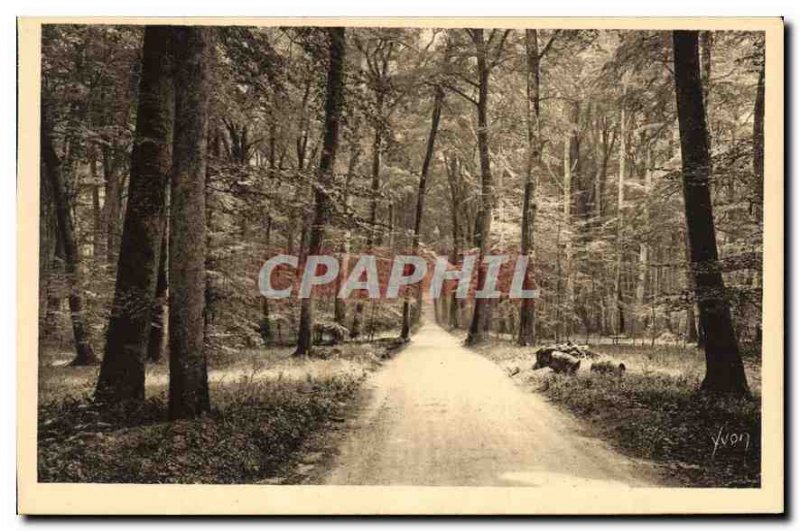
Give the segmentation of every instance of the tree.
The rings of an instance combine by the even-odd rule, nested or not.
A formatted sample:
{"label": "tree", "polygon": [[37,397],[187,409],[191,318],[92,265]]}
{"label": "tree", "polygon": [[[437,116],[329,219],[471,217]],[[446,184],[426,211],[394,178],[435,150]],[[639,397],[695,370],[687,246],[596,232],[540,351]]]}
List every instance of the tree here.
{"label": "tree", "polygon": [[698,56],[698,31],[673,31],[674,74],[681,147],[683,196],[691,256],[691,264],[702,327],[705,333],[706,374],[701,386],[703,390],[716,393],[749,394],[748,386],[734,331],[718,257],[709,178],[710,161],[703,95]]}
{"label": "tree", "polygon": [[[481,207],[477,237],[477,246],[479,250],[477,285],[479,289],[485,282],[487,269],[483,261],[489,247],[494,203],[494,183],[492,178],[489,142],[488,106],[489,94],[489,78],[491,69],[495,60],[490,54],[490,48],[497,35],[497,30],[493,30],[487,40],[482,29],[469,29],[468,32],[475,46],[478,80],[478,99],[476,103],[478,119],[478,144],[481,178]],[[466,342],[469,346],[483,342],[485,321],[488,308],[487,299],[475,297],[473,313]],[[508,32],[507,30],[499,40],[496,53],[499,55]]]}
{"label": "tree", "polygon": [[[373,124],[373,138],[371,144],[371,195],[369,209],[369,226],[365,244],[367,252],[371,252],[375,244],[379,244],[378,222],[379,198],[381,183],[381,172],[388,128],[388,122],[397,102],[396,96],[392,99],[392,62],[396,59],[398,44],[393,37],[393,29],[386,32],[379,32],[375,37],[363,40],[357,37],[355,43],[364,58],[366,65],[364,73],[367,85],[374,97],[373,107],[370,118]],[[363,324],[364,302],[360,299],[355,307],[351,329],[351,337],[358,338],[361,334]]]}
{"label": "tree", "polygon": [[149,333],[147,360],[154,362],[159,362],[162,358],[166,340],[165,328],[166,322],[166,313],[165,309],[168,290],[168,227],[162,237],[155,295]]}
{"label": "tree", "polygon": [[[536,193],[539,167],[541,163],[540,92],[540,63],[542,56],[539,51],[538,40],[538,31],[534,30],[525,30],[525,40],[527,64],[526,77],[527,107],[526,117],[528,148],[522,211],[520,255],[528,256],[529,260],[523,286],[526,290],[532,288],[533,269],[530,258],[534,249],[533,234],[536,212]],[[525,298],[520,303],[519,330],[517,342],[520,346],[529,346],[535,342],[535,305],[533,299]]]}
{"label": "tree", "polygon": [[66,272],[69,284],[69,295],[68,299],[76,353],[71,365],[77,366],[98,364],[98,361],[94,353],[86,327],[80,283],[81,276],[78,250],[75,239],[73,223],[70,213],[70,207],[62,173],[62,166],[53,144],[49,104],[43,100],[41,122],[41,154],[44,172],[47,178],[55,207],[59,240],[63,253]]}
{"label": "tree", "polygon": [[174,28],[176,64],[175,83],[175,129],[173,143],[173,167],[171,179],[169,235],[169,370],[169,417],[173,419],[194,417],[210,409],[206,356],[204,346],[205,269],[206,251],[206,223],[205,192],[207,145],[208,105],[211,72],[209,63],[212,46],[212,29],[200,26]]}
{"label": "tree", "polygon": [[[345,44],[345,30],[341,27],[328,29],[329,43],[329,57],[325,109],[323,149],[320,161],[318,182],[315,191],[314,221],[311,227],[308,256],[318,254],[322,249],[326,226],[329,221],[333,207],[329,194],[334,184],[334,169],[342,111],[344,76]],[[312,349],[313,311],[313,300],[310,294],[308,298],[302,299],[297,347],[294,356],[307,355]]]}
{"label": "tree", "polygon": [[155,294],[165,221],[166,192],[172,160],[172,140],[174,92],[170,50],[171,29],[165,26],[148,26],[145,30],[142,57],[142,66],[135,140],[131,161],[131,173],[126,214],[123,229],[112,310],[107,333],[105,353],[96,388],[96,400],[107,404],[140,403],[144,401],[145,372],[144,367],[149,336],[149,324]]}
{"label": "tree", "polygon": [[761,64],[757,84],[756,97],[754,106],[753,145],[753,167],[756,179],[756,187],[759,192],[758,197],[760,198],[763,185],[764,171],[764,119],[765,97],[765,64]]}
{"label": "tree", "polygon": [[[525,124],[527,129],[528,151],[525,163],[525,183],[522,202],[522,223],[520,239],[520,254],[529,257],[522,288],[528,290],[533,288],[533,275],[534,233],[533,229],[536,218],[536,192],[538,181],[538,173],[541,169],[542,160],[541,115],[541,74],[540,69],[542,60],[558,34],[558,29],[553,33],[540,52],[539,47],[539,32],[534,29],[525,30],[525,55],[526,61],[525,82],[526,102]],[[534,300],[526,298],[521,301],[519,311],[519,332],[516,343],[521,346],[532,345],[535,337],[534,316],[535,307]]]}
{"label": "tree", "polygon": [[[436,137],[440,121],[442,105],[444,100],[444,92],[441,86],[437,84],[434,88],[434,101],[431,119],[431,125],[420,175],[417,197],[412,244],[412,255],[416,255],[419,249],[420,241],[420,231],[424,208],[424,203],[428,174],[433,155]],[[401,338],[407,340],[409,336],[411,321],[410,300],[404,296],[402,317]],[[420,308],[421,293],[418,288],[417,293],[417,312]]]}

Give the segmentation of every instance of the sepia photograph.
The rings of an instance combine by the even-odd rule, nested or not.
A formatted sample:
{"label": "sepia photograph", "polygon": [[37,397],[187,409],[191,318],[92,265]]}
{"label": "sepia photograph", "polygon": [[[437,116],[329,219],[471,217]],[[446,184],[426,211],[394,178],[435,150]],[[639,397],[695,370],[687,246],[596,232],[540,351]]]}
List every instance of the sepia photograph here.
{"label": "sepia photograph", "polygon": [[781,19],[196,19],[22,19],[18,19],[20,109],[19,200],[19,335],[20,511],[25,513],[280,514],[605,514],[783,512],[783,23]]}

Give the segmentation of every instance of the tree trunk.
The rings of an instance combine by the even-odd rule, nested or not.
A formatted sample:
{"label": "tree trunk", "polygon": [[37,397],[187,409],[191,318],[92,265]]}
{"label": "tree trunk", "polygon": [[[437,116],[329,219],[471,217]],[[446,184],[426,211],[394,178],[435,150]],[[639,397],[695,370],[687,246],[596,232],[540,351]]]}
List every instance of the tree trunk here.
{"label": "tree trunk", "polygon": [[116,168],[113,155],[113,151],[109,146],[104,146],[102,150],[103,156],[103,169],[105,185],[105,200],[103,210],[106,240],[106,262],[111,265],[116,265],[119,248],[119,236],[118,238],[121,204],[121,180]]}
{"label": "tree trunk", "polygon": [[703,390],[720,393],[749,394],[746,378],[735,335],[718,259],[716,238],[711,199],[709,174],[710,160],[698,56],[698,31],[674,31],[673,35],[676,96],[681,144],[683,193],[691,256],[691,263],[700,313],[700,319],[705,336],[706,374],[702,384]]}
{"label": "tree trunk", "polygon": [[754,111],[753,145],[754,159],[753,164],[756,181],[757,198],[763,198],[764,160],[764,119],[765,97],[765,67],[763,64],[759,74]]}
{"label": "tree trunk", "polygon": [[709,96],[711,87],[710,83],[711,79],[712,54],[713,40],[713,31],[701,31],[699,38],[700,43],[701,63],[702,91],[703,97],[704,109],[708,110]]}
{"label": "tree trunk", "polygon": [[696,304],[694,300],[695,287],[694,278],[691,267],[691,253],[687,229],[682,235],[684,250],[685,262],[686,288],[691,294],[691,298],[686,309],[686,342],[696,344],[701,347],[703,346],[701,341],[697,324],[696,314],[695,310]]}
{"label": "tree trunk", "polygon": [[[297,203],[302,200],[307,188],[306,186],[304,173],[308,143],[308,122],[307,111],[308,103],[311,92],[311,78],[307,78],[301,104],[299,122],[298,126],[299,134],[295,140],[295,150],[297,161],[297,168],[301,181],[297,185],[294,196],[294,201]],[[290,213],[288,222],[287,239],[287,253],[290,255],[295,254],[295,236],[299,223],[303,229],[307,226],[304,221],[305,216],[302,216],[302,221],[298,222],[298,209],[293,209]],[[302,235],[297,245],[300,249],[296,251],[300,255],[303,244]]]}
{"label": "tree trunk", "polygon": [[169,52],[171,35],[170,29],[164,26],[148,26],[145,30],[140,88],[135,140],[131,161],[131,174],[126,212],[119,255],[114,299],[107,333],[105,354],[98,379],[95,399],[109,405],[142,403],[144,399],[145,372],[144,367],[147,350],[151,312],[153,306],[165,219],[166,191],[171,162],[172,109],[174,92]]}
{"label": "tree trunk", "polygon": [[[378,196],[380,192],[380,172],[382,156],[383,137],[381,123],[376,123],[374,130],[374,135],[372,145],[371,184],[371,196],[370,203],[368,232],[366,240],[366,253],[371,252],[378,238],[377,229]],[[358,338],[361,334],[363,323],[364,302],[359,298],[355,308],[350,334],[352,338]],[[382,115],[383,99],[379,94],[377,102],[377,112],[379,117]]]}
{"label": "tree trunk", "polygon": [[[351,144],[350,151],[350,159],[348,165],[348,169],[345,179],[343,190],[345,211],[349,211],[352,201],[349,191],[351,183],[357,167],[358,161],[361,151],[359,145],[358,137],[354,134],[354,139]],[[336,285],[336,294],[338,295],[342,285],[342,281],[346,279],[349,269],[351,234],[350,228],[346,228],[343,235],[340,250],[340,270]],[[334,305],[334,319],[336,323],[342,326],[346,326],[346,301],[342,298],[335,296]]]}
{"label": "tree trunk", "polygon": [[[459,181],[459,164],[457,156],[453,156],[447,167],[448,182],[451,196],[451,219],[453,244],[450,261],[455,265],[460,255],[464,242],[458,215],[461,198]],[[458,299],[456,289],[452,289],[451,294],[449,312],[449,326],[457,329],[460,325],[460,315],[462,308],[462,299]]]}
{"label": "tree trunk", "polygon": [[96,264],[105,254],[105,242],[102,210],[100,202],[100,194],[101,182],[100,184],[97,168],[97,159],[94,157],[89,161],[92,180],[92,198],[93,220],[93,235],[92,239],[93,249],[93,257]]}
{"label": "tree trunk", "polygon": [[204,344],[206,233],[205,183],[206,179],[208,108],[210,77],[209,56],[212,50],[212,30],[204,26],[175,28],[176,63],[174,156],[170,198],[169,249],[169,348],[170,352],[169,419],[192,418],[210,409],[206,358]]}
{"label": "tree trunk", "polygon": [[[521,255],[528,256],[528,265],[523,283],[523,289],[528,290],[533,288],[534,280],[533,276],[534,238],[534,228],[537,206],[538,173],[541,162],[540,107],[540,61],[537,30],[526,30],[527,78],[527,112],[526,116],[528,140],[528,156],[522,210],[521,244],[520,251]],[[523,298],[520,305],[519,328],[517,343],[521,346],[529,346],[535,343],[535,300],[531,298]]]}
{"label": "tree trunk", "polygon": [[157,362],[161,360],[163,356],[166,339],[165,329],[166,321],[166,311],[168,283],[168,226],[165,229],[162,239],[159,261],[155,296],[150,325],[147,357],[150,362]]}
{"label": "tree trunk", "polygon": [[[435,88],[434,104],[432,112],[430,133],[427,142],[426,150],[421,170],[419,183],[412,243],[412,255],[417,255],[419,248],[420,232],[423,213],[427,179],[431,162],[433,157],[436,136],[438,130],[444,96],[443,89],[438,84]],[[409,298],[405,296],[403,306],[403,317],[401,333],[401,339],[408,340],[411,326],[411,311]],[[421,296],[421,289],[416,285],[417,312],[420,312]]]}
{"label": "tree trunk", "polygon": [[[270,298],[261,296],[261,306],[262,314],[260,326],[260,334],[265,345],[271,342],[273,336],[271,322]],[[270,253],[272,226],[272,217],[267,214],[265,222],[265,247]]]}
{"label": "tree trunk", "polygon": [[580,102],[572,102],[569,111],[569,130],[564,142],[563,167],[563,214],[564,236],[564,269],[565,300],[562,321],[564,329],[564,337],[571,338],[574,311],[573,251],[572,224],[572,215],[574,198],[576,189],[580,192],[578,175],[574,175],[579,161],[579,154],[577,134],[580,116]]}
{"label": "tree trunk", "polygon": [[[488,249],[491,230],[492,215],[494,203],[494,188],[491,171],[489,145],[488,105],[489,89],[489,67],[483,29],[475,29],[472,33],[476,48],[479,96],[477,108],[478,120],[478,143],[481,177],[481,208],[479,232],[476,237],[479,250],[477,284],[478,290],[485,284],[487,268],[483,261]],[[487,299],[475,298],[472,318],[466,342],[467,345],[474,345],[483,341],[484,337],[483,325],[484,321],[484,315],[487,311]]]}
{"label": "tree trunk", "polygon": [[[650,249],[646,240],[642,239],[639,245],[639,259],[636,292],[637,302],[640,312],[644,307],[647,294],[647,283],[650,258]],[[644,213],[643,211],[644,224],[646,231],[650,226],[650,219],[649,196],[652,185],[652,173],[650,169],[651,163],[650,156],[650,149],[644,146],[645,152],[644,183]],[[640,331],[644,331],[646,318],[642,318],[639,323],[641,327]]]}
{"label": "tree trunk", "polygon": [[[309,255],[319,254],[322,249],[326,226],[329,222],[332,211],[331,199],[329,195],[334,183],[334,168],[343,103],[345,47],[345,28],[329,28],[329,63],[327,81],[323,146],[319,169],[318,185],[315,189],[315,203],[314,220],[311,227],[308,251]],[[298,342],[294,356],[307,355],[312,349],[313,311],[313,300],[310,296],[301,300],[300,323],[298,333]]]}
{"label": "tree trunk", "polygon": [[622,272],[623,244],[622,240],[623,224],[625,175],[627,151],[625,124],[626,120],[625,103],[625,83],[623,79],[623,94],[621,103],[620,114],[619,154],[618,159],[619,168],[618,173],[617,221],[616,226],[616,262],[613,301],[613,306],[616,310],[615,323],[615,334],[619,336],[624,330],[624,311],[622,301]]}
{"label": "tree trunk", "polygon": [[49,184],[54,203],[60,242],[63,246],[65,267],[70,289],[68,298],[76,353],[71,365],[76,366],[97,364],[98,360],[94,353],[86,327],[81,290],[81,277],[78,248],[75,239],[73,223],[70,213],[70,207],[66,191],[59,158],[55,151],[51,134],[50,111],[43,101],[41,121],[41,157]]}

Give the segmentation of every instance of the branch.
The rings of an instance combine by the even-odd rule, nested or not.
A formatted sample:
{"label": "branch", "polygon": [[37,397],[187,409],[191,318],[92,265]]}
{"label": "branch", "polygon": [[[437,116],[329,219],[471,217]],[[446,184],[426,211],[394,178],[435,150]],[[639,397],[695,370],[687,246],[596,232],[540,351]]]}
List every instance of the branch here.
{"label": "branch", "polygon": [[561,30],[559,29],[555,29],[550,38],[545,45],[539,55],[539,60],[543,59],[544,57],[551,47],[556,37]]}
{"label": "branch", "polygon": [[477,106],[479,102],[472,97],[463,92],[457,88],[449,84],[444,84],[443,86],[448,89],[451,90]]}
{"label": "branch", "polygon": [[502,51],[503,46],[507,38],[511,31],[512,30],[505,30],[495,50],[495,60],[490,63],[490,68],[494,67],[500,62]]}

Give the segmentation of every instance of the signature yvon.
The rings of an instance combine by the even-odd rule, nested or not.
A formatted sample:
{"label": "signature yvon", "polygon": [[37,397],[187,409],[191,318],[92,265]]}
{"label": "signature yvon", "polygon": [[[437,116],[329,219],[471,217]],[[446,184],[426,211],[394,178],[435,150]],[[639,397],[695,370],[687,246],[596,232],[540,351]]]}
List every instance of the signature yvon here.
{"label": "signature yvon", "polygon": [[711,457],[713,460],[718,450],[730,448],[743,448],[746,453],[750,446],[750,434],[747,432],[726,432],[725,426],[721,426],[716,436],[710,436],[714,445]]}

